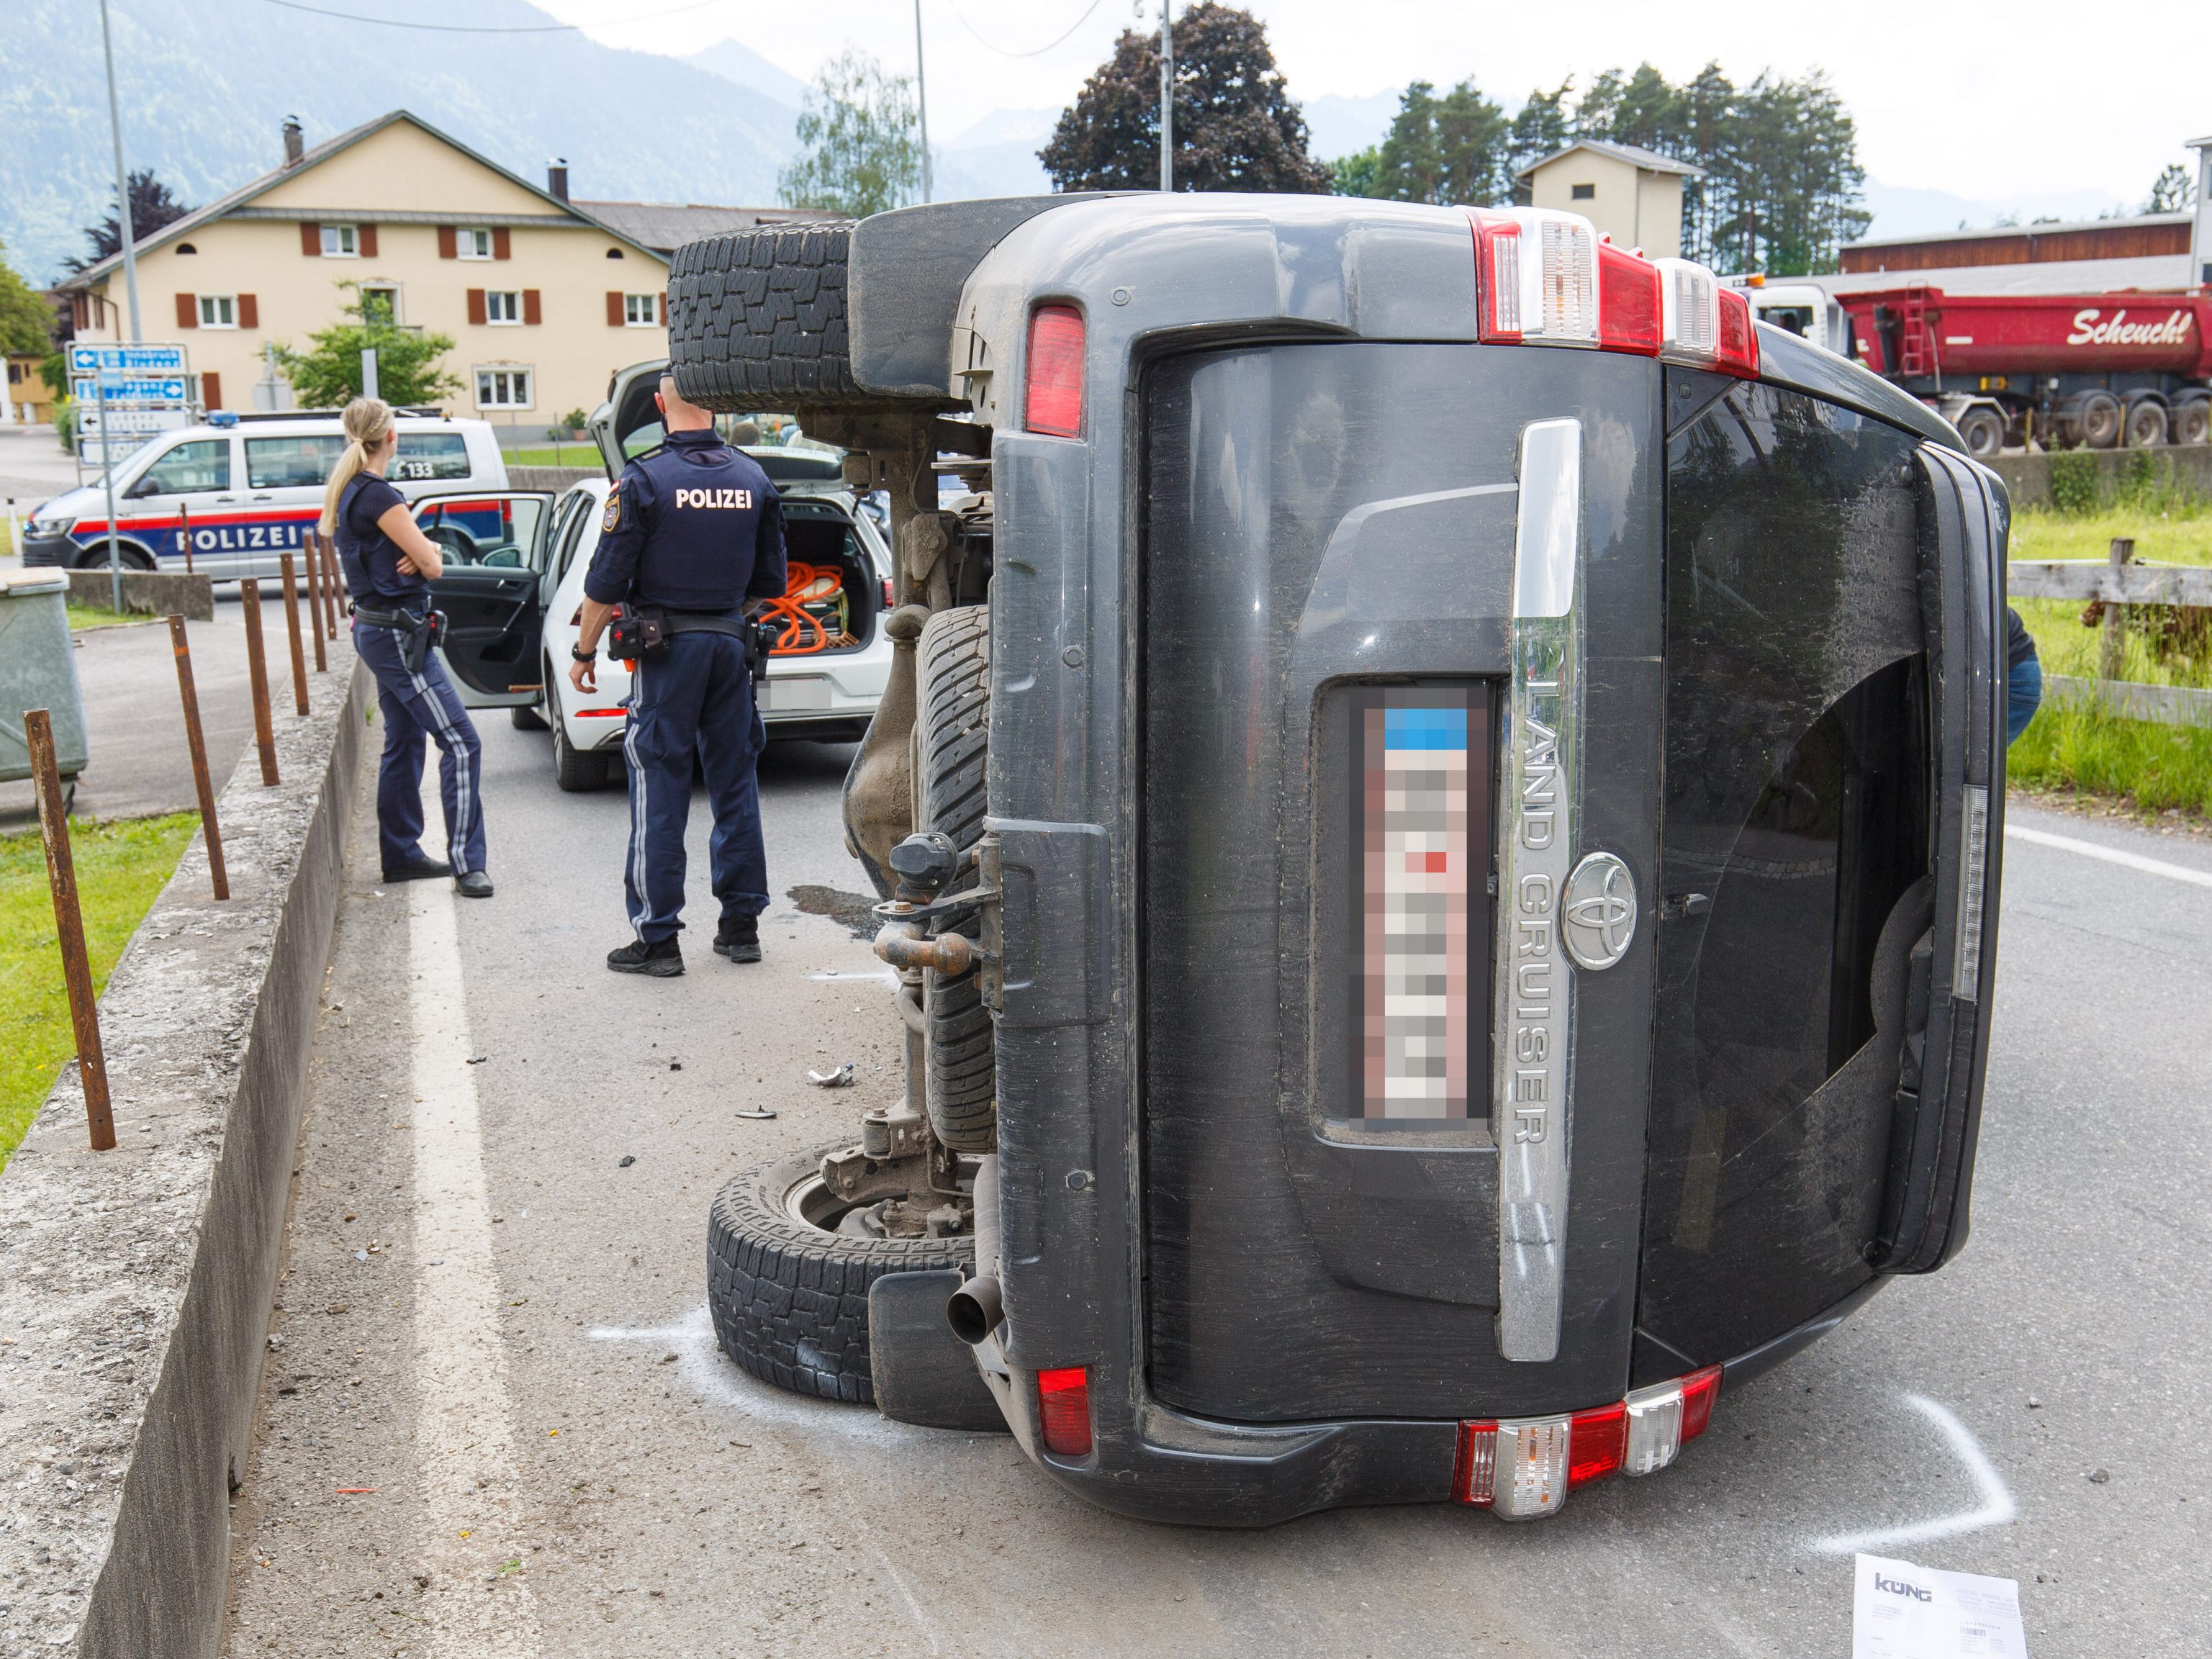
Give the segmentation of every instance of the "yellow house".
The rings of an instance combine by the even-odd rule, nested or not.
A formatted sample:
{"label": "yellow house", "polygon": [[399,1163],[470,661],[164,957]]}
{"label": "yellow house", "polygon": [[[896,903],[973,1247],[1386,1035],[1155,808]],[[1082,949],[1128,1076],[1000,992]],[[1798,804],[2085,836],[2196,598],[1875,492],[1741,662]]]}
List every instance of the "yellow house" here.
{"label": "yellow house", "polygon": [[[186,343],[198,400],[206,410],[291,407],[290,389],[274,375],[266,348],[276,341],[305,350],[310,333],[341,320],[348,282],[386,305],[399,325],[449,335],[457,343],[442,364],[462,385],[445,403],[448,413],[480,416],[528,440],[567,412],[601,402],[614,370],[664,352],[667,256],[566,200],[566,168],[554,169],[546,189],[531,184],[402,110],[307,149],[295,124],[286,123],[284,165],[137,242],[142,337]],[[67,281],[79,339],[112,340],[128,337],[122,259],[113,255]]]}
{"label": "yellow house", "polygon": [[1684,181],[1704,177],[1702,170],[1637,146],[1582,139],[1516,173],[1528,205],[1574,211],[1591,220],[1598,231],[1624,247],[1640,247],[1651,258],[1680,257]]}
{"label": "yellow house", "polygon": [[45,424],[54,419],[55,397],[39,370],[44,359],[39,355],[16,354],[6,356],[6,381],[4,392],[1,392],[0,424]]}

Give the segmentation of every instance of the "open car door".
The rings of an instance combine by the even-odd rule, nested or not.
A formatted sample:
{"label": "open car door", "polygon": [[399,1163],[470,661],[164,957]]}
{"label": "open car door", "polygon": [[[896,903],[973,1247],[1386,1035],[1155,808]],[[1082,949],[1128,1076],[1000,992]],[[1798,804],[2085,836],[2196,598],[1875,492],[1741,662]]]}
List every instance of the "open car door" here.
{"label": "open car door", "polygon": [[656,357],[619,369],[611,380],[608,400],[592,412],[587,426],[600,451],[609,479],[618,478],[628,461],[660,444],[666,434],[654,398],[661,376],[668,370],[668,360]]}
{"label": "open car door", "polygon": [[423,498],[414,504],[417,525],[444,556],[444,572],[430,585],[434,604],[448,618],[441,655],[466,706],[476,708],[527,705],[538,698],[543,619],[541,576],[545,566],[553,496],[550,492],[478,492]]}

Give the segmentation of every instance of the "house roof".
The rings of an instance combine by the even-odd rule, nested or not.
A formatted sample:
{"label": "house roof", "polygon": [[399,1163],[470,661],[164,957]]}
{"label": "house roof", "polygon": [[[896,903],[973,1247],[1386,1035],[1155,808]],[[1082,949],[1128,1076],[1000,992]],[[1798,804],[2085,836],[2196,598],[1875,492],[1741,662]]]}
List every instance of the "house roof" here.
{"label": "house roof", "polygon": [[768,224],[805,223],[842,216],[816,210],[613,201],[580,201],[573,204],[600,223],[665,256],[686,243],[703,237]]}
{"label": "house roof", "polygon": [[1528,178],[1535,172],[1579,151],[1585,150],[1636,166],[1638,169],[1693,179],[1705,177],[1705,170],[1641,147],[1593,139],[1578,139],[1558,151],[1516,171],[1516,179]]}
{"label": "house roof", "polygon": [[[193,230],[228,217],[310,220],[316,210],[253,208],[250,205],[260,196],[396,124],[405,122],[543,201],[549,210],[542,216],[495,216],[491,222],[546,225],[582,224],[603,230],[649,254],[660,256],[662,250],[599,219],[572,202],[565,202],[481,154],[404,109],[396,110],[306,149],[300,161],[287,164],[134,241],[137,252],[143,253],[186,236]],[[57,288],[64,292],[84,289],[112,273],[123,263],[120,250],[72,275]],[[478,224],[488,222],[483,216],[380,213],[370,216],[376,222],[424,222]],[[331,217],[356,210],[335,207],[320,210]]]}
{"label": "house roof", "polygon": [[2029,236],[2043,237],[2084,232],[2126,230],[2132,228],[2191,225],[2195,218],[2192,210],[2162,214],[2124,215],[2106,218],[2066,222],[2055,221],[1924,233],[1861,240],[1843,245],[1850,249],[1876,249],[1930,243],[1967,242]]}

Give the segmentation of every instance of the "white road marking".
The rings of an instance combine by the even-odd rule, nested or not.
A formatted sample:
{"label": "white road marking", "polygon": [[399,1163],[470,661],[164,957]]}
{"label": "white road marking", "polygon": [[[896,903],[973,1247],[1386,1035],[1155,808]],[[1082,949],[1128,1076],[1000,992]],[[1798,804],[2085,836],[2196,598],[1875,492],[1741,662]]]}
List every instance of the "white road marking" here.
{"label": "white road marking", "polygon": [[526,1559],[507,1364],[499,1328],[500,1298],[483,1160],[477,1098],[457,936],[454,895],[441,890],[411,915],[416,1261],[414,1363],[417,1396],[416,1449],[421,1470],[420,1552],[433,1580],[422,1604],[431,1654],[443,1659],[538,1659],[541,1641],[532,1589],[521,1573],[497,1583],[507,1563]]}
{"label": "white road marking", "polygon": [[1882,1552],[2009,1523],[2017,1513],[2016,1503],[1977,1438],[1947,1407],[1918,1394],[1907,1394],[1903,1398],[1936,1427],[1975,1485],[1980,1502],[1975,1508],[1929,1520],[1826,1538],[1811,1546],[1817,1553],[1834,1556]]}
{"label": "white road marking", "polygon": [[2212,889],[2212,873],[2150,858],[2087,841],[2008,823],[2005,829],[2006,838],[2057,849],[2193,885]]}

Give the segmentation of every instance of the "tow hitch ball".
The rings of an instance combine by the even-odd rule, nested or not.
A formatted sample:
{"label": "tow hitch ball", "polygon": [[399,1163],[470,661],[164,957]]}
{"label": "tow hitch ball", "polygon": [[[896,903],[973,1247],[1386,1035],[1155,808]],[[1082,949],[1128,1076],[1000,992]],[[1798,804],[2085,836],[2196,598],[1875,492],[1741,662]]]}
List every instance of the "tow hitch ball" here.
{"label": "tow hitch ball", "polygon": [[975,853],[963,859],[947,836],[934,832],[918,832],[905,838],[892,849],[888,862],[898,880],[891,900],[873,908],[883,924],[872,945],[876,954],[888,964],[902,970],[930,969],[946,978],[959,976],[981,965],[995,966],[997,953],[960,933],[928,931],[947,922],[957,922],[997,900],[999,892],[988,883],[940,898],[941,892],[968,867],[980,866]]}

